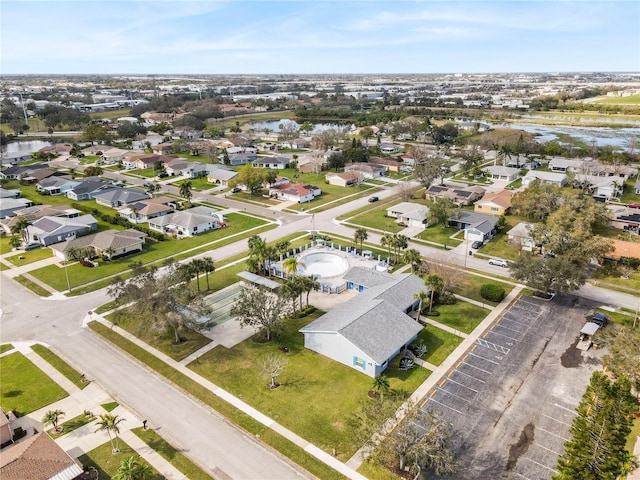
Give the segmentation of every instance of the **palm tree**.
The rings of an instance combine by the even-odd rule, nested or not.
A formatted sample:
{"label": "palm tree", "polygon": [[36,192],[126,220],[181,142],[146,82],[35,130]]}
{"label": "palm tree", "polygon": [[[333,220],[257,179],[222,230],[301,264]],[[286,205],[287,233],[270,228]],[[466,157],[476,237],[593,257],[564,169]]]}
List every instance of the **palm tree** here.
{"label": "palm tree", "polygon": [[60,432],[63,428],[58,426],[58,422],[61,417],[65,416],[64,412],[60,410],[48,410],[45,414],[41,422],[45,425],[49,425],[49,424],[53,427],[56,432]]}
{"label": "palm tree", "polygon": [[404,262],[411,265],[411,270],[414,274],[418,273],[422,264],[422,258],[419,251],[415,249],[409,249],[403,253],[403,259]]}
{"label": "palm tree", "polygon": [[16,234],[21,236],[24,242],[27,243],[27,239],[28,227],[31,223],[25,218],[21,218],[12,226],[10,230],[12,234]]}
{"label": "palm tree", "polygon": [[293,277],[286,280],[282,288],[282,294],[285,298],[290,300],[292,304],[293,315],[295,316],[297,311],[297,300],[301,296],[303,292],[301,283],[298,280],[299,277]]}
{"label": "palm tree", "polygon": [[393,235],[390,233],[384,233],[384,234],[381,240],[381,245],[383,246],[387,246],[388,250],[388,257],[390,261],[391,259],[391,249],[393,242]]}
{"label": "palm tree", "polygon": [[284,269],[286,276],[292,275],[295,277],[297,274],[299,266],[304,268],[306,266],[303,262],[299,261],[295,255],[292,255],[285,260],[282,265]]}
{"label": "palm tree", "polygon": [[180,185],[179,191],[179,194],[188,201],[191,206],[192,190],[192,183],[189,179]]}
{"label": "palm tree", "polygon": [[202,263],[202,268],[206,276],[207,291],[208,290],[210,289],[209,282],[209,273],[213,273],[215,271],[215,267],[214,260],[210,257],[204,257],[201,259]]}
{"label": "palm tree", "polygon": [[198,258],[194,258],[189,264],[190,269],[192,270],[193,274],[195,274],[197,283],[197,289],[199,293],[200,291],[199,275],[203,272],[204,272],[204,267],[202,259]]}
{"label": "palm tree", "polygon": [[431,274],[426,277],[425,282],[426,286],[428,286],[430,290],[430,296],[429,313],[431,313],[433,304],[434,295],[436,291],[440,291],[444,285],[443,279],[439,275],[435,274]]}
{"label": "palm tree", "polygon": [[113,480],[144,480],[150,476],[152,472],[151,467],[145,462],[141,461],[140,456],[130,456],[122,461],[116,473],[112,477]]}
{"label": "palm tree", "polygon": [[392,239],[392,245],[394,249],[394,254],[395,260],[394,258],[395,263],[399,263],[399,254],[400,250],[403,250],[407,248],[409,239],[407,236],[400,234],[393,234]]}
{"label": "palm tree", "polygon": [[362,228],[357,228],[355,231],[354,235],[354,239],[356,243],[360,243],[360,253],[362,254],[363,243],[368,237],[368,233],[366,229]]}
{"label": "palm tree", "polygon": [[315,277],[311,276],[300,276],[302,286],[303,286],[306,293],[306,302],[307,308],[309,305],[309,296],[311,291],[318,291],[320,288],[320,284]]}
{"label": "palm tree", "polygon": [[384,394],[390,392],[390,385],[388,380],[386,376],[382,374],[376,376],[373,380],[372,385],[372,390],[380,394],[381,401],[384,399]]}
{"label": "palm tree", "polygon": [[102,431],[107,431],[109,436],[112,447],[112,453],[115,454],[120,452],[119,448],[118,435],[120,432],[118,425],[126,419],[121,418],[117,415],[108,414],[108,413],[106,414],[100,414],[99,419],[95,432]]}
{"label": "palm tree", "polygon": [[416,321],[420,322],[420,313],[421,315],[423,305],[425,300],[427,300],[429,297],[426,291],[422,290],[415,294],[414,293],[414,298],[419,300],[419,302]]}
{"label": "palm tree", "polygon": [[17,235],[12,235],[9,240],[9,244],[12,248],[16,249],[19,248],[22,243],[22,242],[21,238]]}

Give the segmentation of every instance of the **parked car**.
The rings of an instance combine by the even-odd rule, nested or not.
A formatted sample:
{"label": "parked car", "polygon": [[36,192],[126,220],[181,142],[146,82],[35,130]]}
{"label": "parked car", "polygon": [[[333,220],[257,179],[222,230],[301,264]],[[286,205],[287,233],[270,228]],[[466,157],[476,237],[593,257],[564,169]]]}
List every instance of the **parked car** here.
{"label": "parked car", "polygon": [[493,258],[489,260],[489,264],[492,265],[503,267],[505,267],[505,268],[509,266],[507,260],[499,258]]}
{"label": "parked car", "polygon": [[483,242],[479,241],[475,241],[471,244],[471,248],[474,249],[478,249],[483,246]]}
{"label": "parked car", "polygon": [[595,313],[591,315],[588,319],[589,322],[594,323],[603,328],[608,324],[609,320],[610,320],[608,316],[604,314],[599,312],[595,312]]}
{"label": "parked car", "polygon": [[32,242],[34,243],[28,243],[23,246],[23,248],[26,252],[27,251],[39,248],[41,247],[41,244],[36,242]]}
{"label": "parked car", "polygon": [[379,199],[379,197],[375,196],[373,196],[368,199],[369,204],[370,203],[377,202]]}
{"label": "parked car", "polygon": [[166,172],[162,172],[158,174],[158,178],[165,178],[169,176],[170,175]]}
{"label": "parked car", "polygon": [[625,205],[629,208],[640,209],[640,203],[634,203],[630,204]]}
{"label": "parked car", "polygon": [[143,187],[147,188],[151,189],[149,188],[154,188],[154,185],[153,184],[149,182],[145,182],[144,184],[143,182]]}
{"label": "parked car", "polygon": [[242,191],[243,190],[239,187],[234,187],[231,191],[231,193],[238,193]]}

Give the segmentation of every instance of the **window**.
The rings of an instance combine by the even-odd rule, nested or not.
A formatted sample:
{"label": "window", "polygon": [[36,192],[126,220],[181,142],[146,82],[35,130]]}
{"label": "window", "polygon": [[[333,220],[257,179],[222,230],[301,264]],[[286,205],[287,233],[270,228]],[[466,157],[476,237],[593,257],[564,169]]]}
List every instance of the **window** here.
{"label": "window", "polygon": [[364,371],[366,368],[366,364],[365,360],[359,358],[355,356],[353,358],[353,366],[356,367],[360,368]]}

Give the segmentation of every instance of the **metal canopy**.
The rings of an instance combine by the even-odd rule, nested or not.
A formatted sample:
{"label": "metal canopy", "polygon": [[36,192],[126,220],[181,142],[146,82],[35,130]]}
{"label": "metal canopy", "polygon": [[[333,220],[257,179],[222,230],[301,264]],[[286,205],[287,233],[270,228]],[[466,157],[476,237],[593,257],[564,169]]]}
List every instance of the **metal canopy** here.
{"label": "metal canopy", "polygon": [[260,276],[247,271],[243,271],[238,273],[237,272],[237,276],[247,281],[273,290],[281,286],[278,282]]}

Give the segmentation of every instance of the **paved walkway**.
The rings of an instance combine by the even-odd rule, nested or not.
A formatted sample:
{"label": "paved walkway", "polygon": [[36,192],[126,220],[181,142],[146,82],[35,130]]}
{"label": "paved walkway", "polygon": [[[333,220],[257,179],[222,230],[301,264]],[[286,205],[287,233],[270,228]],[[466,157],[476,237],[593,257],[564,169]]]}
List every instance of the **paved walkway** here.
{"label": "paved walkway", "polygon": [[[64,414],[61,424],[88,411],[97,416],[107,412],[101,405],[112,402],[112,398],[95,383],[90,383],[83,389],[79,388],[30,348],[35,342],[12,342],[14,349],[5,352],[2,356],[20,352],[70,395],[31,413],[11,421],[11,428],[22,427],[28,435],[47,429],[40,423],[47,411],[60,409]],[[119,405],[109,413],[124,419],[120,426],[120,438],[159,472],[166,480],[185,480],[186,477],[132,432],[131,429],[141,427],[143,421],[124,406]],[[96,432],[97,419],[56,439],[56,443],[74,459],[110,441],[107,432]]]}
{"label": "paved walkway", "polygon": [[[188,377],[233,406],[292,442],[314,457],[342,474],[348,478],[356,480],[366,480],[366,477],[360,474],[353,468],[342,462],[283,426],[225,390],[214,384],[168,356],[145,343],[121,328],[112,324],[102,316],[94,313],[92,319],[100,322],[153,355],[184,375]],[[86,317],[85,324],[90,320]]]}

